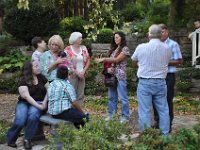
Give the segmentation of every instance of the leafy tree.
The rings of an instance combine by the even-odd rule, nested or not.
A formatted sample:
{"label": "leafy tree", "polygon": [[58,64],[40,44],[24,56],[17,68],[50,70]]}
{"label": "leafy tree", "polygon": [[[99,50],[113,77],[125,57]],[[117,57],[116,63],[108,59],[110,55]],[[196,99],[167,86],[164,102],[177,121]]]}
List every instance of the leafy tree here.
{"label": "leafy tree", "polygon": [[6,31],[13,35],[13,36],[23,40],[28,43],[29,43],[31,39],[35,36],[47,36],[53,34],[55,30],[59,27],[59,15],[56,9],[54,8],[44,7],[36,5],[33,5],[29,10],[23,9],[12,8],[6,16],[6,17],[4,21],[4,27]]}

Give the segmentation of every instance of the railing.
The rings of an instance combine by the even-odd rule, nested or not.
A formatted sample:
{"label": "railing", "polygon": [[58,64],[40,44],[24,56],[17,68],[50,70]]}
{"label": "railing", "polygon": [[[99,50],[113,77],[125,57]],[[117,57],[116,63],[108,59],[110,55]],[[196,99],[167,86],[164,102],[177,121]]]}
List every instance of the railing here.
{"label": "railing", "polygon": [[197,63],[197,59],[200,58],[200,29],[196,30],[194,33],[193,31],[192,42],[192,65],[198,68],[200,68],[200,64]]}

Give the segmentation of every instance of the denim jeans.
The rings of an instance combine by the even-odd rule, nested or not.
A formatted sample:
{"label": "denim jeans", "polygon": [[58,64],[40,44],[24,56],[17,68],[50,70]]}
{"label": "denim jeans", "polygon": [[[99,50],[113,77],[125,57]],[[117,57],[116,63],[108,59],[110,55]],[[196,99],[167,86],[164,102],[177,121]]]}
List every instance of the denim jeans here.
{"label": "denim jeans", "polygon": [[29,104],[28,102],[24,101],[19,101],[17,104],[15,112],[15,118],[13,123],[10,129],[8,130],[7,135],[7,143],[15,143],[23,127],[25,127],[25,132],[24,139],[30,140],[31,139],[32,139],[36,132],[38,127],[39,121],[39,119],[41,115],[41,111],[35,107]]}
{"label": "denim jeans", "polygon": [[[79,128],[81,126],[79,125],[84,126],[85,123],[89,121],[89,116],[81,112],[74,108],[70,108],[70,109],[64,111],[60,114],[56,115],[53,115],[54,118],[61,119],[72,122],[73,124],[74,122],[75,127]],[[83,119],[85,118],[86,120]]]}
{"label": "denim jeans", "polygon": [[152,101],[153,101],[159,116],[159,128],[160,128],[163,135],[165,135],[169,134],[169,123],[170,125],[169,110],[167,100],[167,88],[166,84],[165,79],[139,79],[138,87],[137,89],[138,105],[138,109],[139,121],[138,119],[139,126],[139,130],[142,131],[146,128],[150,128],[151,126],[151,115]]}
{"label": "denim jeans", "polygon": [[[175,73],[168,73],[166,78],[167,92],[167,100],[169,109],[170,123],[170,131],[171,133],[172,124],[174,116],[173,107],[173,102],[174,92],[174,88],[176,80]],[[159,122],[159,117],[157,112],[155,108],[154,106],[154,109],[154,120],[158,122],[157,123]],[[153,107],[154,105],[153,103]]]}
{"label": "denim jeans", "polygon": [[122,117],[124,118],[128,118],[130,117],[129,106],[129,102],[127,90],[127,84],[126,80],[118,80],[117,87],[109,87],[108,90],[108,115],[113,115],[113,113],[117,113],[118,95],[120,99],[122,104],[121,111]]}

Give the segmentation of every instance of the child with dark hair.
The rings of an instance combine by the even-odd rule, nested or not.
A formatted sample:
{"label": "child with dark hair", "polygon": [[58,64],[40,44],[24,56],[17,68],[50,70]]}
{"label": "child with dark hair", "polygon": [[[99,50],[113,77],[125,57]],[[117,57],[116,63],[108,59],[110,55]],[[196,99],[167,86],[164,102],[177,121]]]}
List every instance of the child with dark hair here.
{"label": "child with dark hair", "polygon": [[40,64],[40,57],[43,52],[46,48],[46,44],[44,40],[40,37],[34,37],[31,42],[33,46],[35,49],[35,51],[32,55],[32,60],[38,61]]}
{"label": "child with dark hair", "polygon": [[60,51],[58,55],[58,58],[66,58],[66,59],[64,59],[63,63],[58,64],[58,66],[63,66],[70,67],[68,66],[69,64],[68,59],[67,61],[67,55],[64,51]]}

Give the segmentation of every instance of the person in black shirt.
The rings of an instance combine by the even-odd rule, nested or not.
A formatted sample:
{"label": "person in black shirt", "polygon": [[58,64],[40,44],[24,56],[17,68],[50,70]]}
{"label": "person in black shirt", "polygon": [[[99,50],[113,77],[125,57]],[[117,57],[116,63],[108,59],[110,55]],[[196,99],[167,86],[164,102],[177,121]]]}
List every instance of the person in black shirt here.
{"label": "person in black shirt", "polygon": [[36,133],[38,127],[39,121],[39,119],[42,113],[42,110],[45,110],[47,107],[47,89],[49,84],[47,79],[41,74],[40,73],[40,67],[37,61],[28,61],[24,63],[24,64],[18,84],[18,90],[20,95],[18,99],[19,100],[16,106],[15,114],[15,118],[13,123],[7,134],[7,142],[8,146],[13,147],[17,147],[16,143],[15,143],[23,127],[25,127],[24,142],[24,148],[27,149],[31,149],[32,147],[30,141],[34,136]]}

